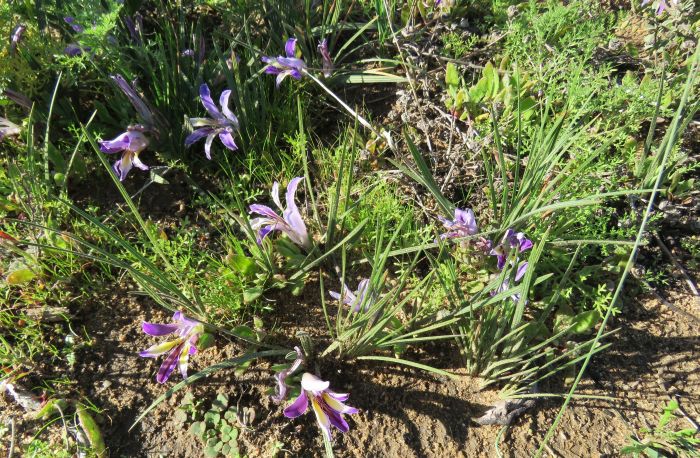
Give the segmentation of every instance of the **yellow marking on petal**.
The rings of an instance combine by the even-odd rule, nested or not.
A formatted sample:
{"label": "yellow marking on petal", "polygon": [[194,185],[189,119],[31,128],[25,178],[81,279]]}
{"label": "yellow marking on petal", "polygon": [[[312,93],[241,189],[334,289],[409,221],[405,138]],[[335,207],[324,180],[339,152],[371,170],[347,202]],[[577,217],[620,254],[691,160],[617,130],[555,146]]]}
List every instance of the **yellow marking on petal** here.
{"label": "yellow marking on petal", "polygon": [[324,392],[322,396],[327,405],[337,412],[341,412],[341,413],[345,411],[346,407],[345,405],[336,399]]}
{"label": "yellow marking on petal", "polygon": [[165,353],[169,351],[176,346],[182,343],[182,338],[171,341],[167,341],[159,344],[154,345],[147,349],[146,352],[156,355]]}
{"label": "yellow marking on petal", "polygon": [[182,375],[186,374],[188,366],[189,350],[191,345],[188,340],[183,346],[179,359],[179,367]]}
{"label": "yellow marking on petal", "polygon": [[311,399],[312,407],[316,415],[317,421],[322,427],[322,429],[329,431],[330,425],[330,421],[327,415],[323,410],[317,400],[315,396],[312,395],[308,397],[312,398]]}
{"label": "yellow marking on petal", "polygon": [[122,170],[131,168],[132,166],[132,158],[134,153],[132,151],[128,150],[123,153],[121,160],[121,168]]}

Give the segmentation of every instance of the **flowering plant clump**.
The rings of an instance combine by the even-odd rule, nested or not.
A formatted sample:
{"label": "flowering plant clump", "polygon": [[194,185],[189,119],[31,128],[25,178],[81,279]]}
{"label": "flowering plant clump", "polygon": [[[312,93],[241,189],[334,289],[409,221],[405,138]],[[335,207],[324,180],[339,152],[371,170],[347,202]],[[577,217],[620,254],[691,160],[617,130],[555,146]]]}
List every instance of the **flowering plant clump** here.
{"label": "flowering plant clump", "polygon": [[262,62],[268,64],[263,71],[267,74],[276,75],[276,87],[279,87],[283,80],[288,76],[290,76],[295,79],[300,80],[303,74],[306,69],[306,65],[304,61],[296,56],[296,48],[297,38],[289,38],[285,45],[285,51],[286,57],[282,56],[274,57],[264,56],[261,58]]}
{"label": "flowering plant clump", "polygon": [[273,209],[268,206],[260,204],[252,204],[249,208],[251,214],[257,214],[262,216],[250,220],[251,227],[258,232],[257,239],[258,244],[262,244],[262,242],[272,231],[280,231],[284,233],[297,245],[308,251],[311,249],[311,243],[306,226],[299,210],[295,202],[295,196],[297,188],[303,177],[296,177],[290,181],[287,187],[286,198],[287,209],[284,209],[279,198],[279,183],[275,182],[272,187],[272,199],[277,206],[282,212],[283,216],[279,216]]}
{"label": "flowering plant clump", "polygon": [[310,401],[318,423],[323,433],[329,441],[331,438],[331,426],[335,427],[344,433],[349,430],[349,426],[343,417],[343,414],[351,414],[358,413],[358,409],[343,404],[349,398],[349,394],[342,394],[333,392],[329,388],[330,382],[324,381],[309,372],[303,374],[301,381],[301,392],[297,399],[290,405],[284,409],[284,415],[288,418],[295,418],[305,413],[308,409]]}
{"label": "flowering plant clump", "polygon": [[139,160],[139,155],[149,144],[149,140],[144,133],[146,129],[141,125],[132,125],[127,128],[127,131],[121,134],[112,140],[102,141],[99,142],[101,152],[108,154],[122,153],[121,158],[113,165],[113,169],[121,181],[124,181],[133,166],[145,171],[149,170],[148,166]]}
{"label": "flowering plant clump", "polygon": [[183,377],[187,379],[187,372],[189,356],[197,352],[197,344],[200,337],[204,332],[204,325],[197,321],[186,317],[180,310],[173,314],[173,324],[161,324],[145,322],[142,325],[142,331],[151,336],[163,336],[175,333],[177,338],[152,346],[138,354],[143,357],[151,357],[155,358],[163,354],[167,354],[156,375],[157,382],[162,383],[166,382],[177,365]]}
{"label": "flowering plant clump", "polygon": [[201,139],[206,138],[205,145],[205,154],[207,159],[211,160],[211,153],[210,151],[213,140],[218,135],[223,145],[230,150],[234,151],[238,149],[234,141],[232,134],[239,130],[239,123],[237,118],[232,111],[228,107],[231,91],[227,90],[223,91],[220,96],[219,102],[221,110],[216,106],[211,97],[210,91],[207,84],[202,84],[199,89],[200,99],[211,118],[190,118],[190,123],[197,129],[189,135],[185,140],[185,146],[188,147]]}

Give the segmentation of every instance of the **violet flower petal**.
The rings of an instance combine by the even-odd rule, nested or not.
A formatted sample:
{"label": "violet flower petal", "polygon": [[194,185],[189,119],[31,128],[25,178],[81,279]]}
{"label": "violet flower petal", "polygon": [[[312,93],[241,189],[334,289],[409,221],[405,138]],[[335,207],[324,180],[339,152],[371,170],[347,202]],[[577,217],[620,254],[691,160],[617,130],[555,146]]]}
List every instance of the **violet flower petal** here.
{"label": "violet flower petal", "polygon": [[520,281],[525,274],[527,270],[528,266],[528,262],[526,261],[519,266],[515,276],[515,280],[516,282]]}
{"label": "violet flower petal", "polygon": [[238,148],[234,141],[233,137],[230,132],[222,132],[219,134],[219,138],[225,147],[229,149],[234,151],[238,149]]}
{"label": "violet flower petal", "polygon": [[301,415],[307,411],[308,407],[308,398],[305,391],[303,389],[300,394],[294,402],[290,405],[284,409],[283,413],[285,417],[290,418],[295,418]]}
{"label": "violet flower petal", "polygon": [[285,46],[285,52],[287,57],[290,58],[295,58],[296,56],[296,47],[297,39],[292,37],[286,41]]}
{"label": "violet flower petal", "polygon": [[99,141],[100,151],[104,153],[111,154],[121,152],[125,150],[129,147],[131,139],[127,132],[120,135],[113,140]]}
{"label": "violet flower petal", "polygon": [[211,160],[211,146],[216,135],[216,134],[217,133],[213,132],[207,136],[205,143],[205,155],[208,160]]}
{"label": "violet flower petal", "polygon": [[203,105],[209,114],[214,118],[219,120],[224,117],[214,103],[211,97],[210,91],[207,84],[203,83],[200,87],[199,94],[200,92],[200,99]]}
{"label": "violet flower petal", "polygon": [[224,116],[230,120],[233,124],[235,128],[238,128],[238,119],[232,111],[228,108],[230,93],[231,95],[231,90],[225,90],[221,93],[219,103],[223,112]]}
{"label": "violet flower petal", "polygon": [[293,235],[292,239],[302,246],[307,248],[309,243],[307,230],[298,208],[295,202],[295,196],[298,185],[303,179],[303,177],[296,177],[288,184],[286,196],[286,203],[287,207],[283,214],[285,220],[292,229],[293,233],[287,235]]}
{"label": "violet flower petal", "polygon": [[163,324],[155,323],[143,322],[142,327],[143,332],[149,335],[154,336],[162,336],[170,334],[177,331],[179,327],[177,324]]}
{"label": "violet flower petal", "polygon": [[187,136],[185,140],[185,146],[188,147],[200,140],[210,135],[215,130],[207,127],[208,128],[201,128],[194,131]]}
{"label": "violet flower petal", "polygon": [[174,370],[178,362],[178,360],[182,350],[182,343],[180,345],[172,350],[167,356],[161,365],[156,376],[157,382],[162,384],[166,382]]}

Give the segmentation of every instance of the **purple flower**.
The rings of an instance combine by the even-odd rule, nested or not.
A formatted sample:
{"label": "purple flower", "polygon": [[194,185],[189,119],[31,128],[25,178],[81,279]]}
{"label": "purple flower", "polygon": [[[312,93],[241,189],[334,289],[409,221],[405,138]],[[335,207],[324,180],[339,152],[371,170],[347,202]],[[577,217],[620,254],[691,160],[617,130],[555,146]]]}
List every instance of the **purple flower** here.
{"label": "purple flower", "polygon": [[279,87],[281,83],[287,76],[291,76],[299,81],[306,68],[306,64],[303,60],[296,57],[296,38],[289,38],[286,43],[285,48],[286,57],[280,56],[276,58],[265,56],[261,58],[262,62],[269,64],[264,70],[267,74],[277,75],[276,82],[276,87]]}
{"label": "purple flower", "polygon": [[509,254],[512,249],[517,249],[519,253],[521,253],[533,247],[532,241],[526,238],[524,234],[521,232],[516,233],[513,229],[509,228],[504,235],[502,242],[491,250],[490,254],[496,256],[497,256],[497,266],[499,270],[502,270],[505,264]]}
{"label": "purple flower", "polygon": [[70,16],[66,16],[68,17],[64,17],[64,21],[69,24],[74,31],[78,33],[82,33],[85,29],[80,25],[76,23],[74,18]]}
{"label": "purple flower", "polygon": [[452,221],[441,216],[437,217],[448,231],[440,236],[441,239],[452,238],[459,238],[474,235],[478,233],[478,229],[474,214],[471,209],[460,210],[459,208],[455,208],[455,215]]}
{"label": "purple flower", "polygon": [[288,389],[288,385],[286,383],[286,378],[295,372],[300,366],[304,360],[303,353],[299,347],[294,347],[297,356],[294,362],[289,368],[285,369],[278,373],[275,377],[277,381],[277,393],[271,398],[276,402],[281,402],[286,399]]}
{"label": "purple flower", "polygon": [[283,217],[279,216],[275,211],[268,206],[259,204],[253,204],[249,206],[250,213],[261,215],[261,217],[255,218],[250,221],[251,227],[258,232],[257,241],[259,245],[273,231],[280,231],[285,233],[294,243],[308,251],[311,249],[311,242],[308,235],[306,227],[295,201],[295,196],[298,185],[303,179],[303,177],[296,177],[290,181],[287,187],[286,198],[287,209],[283,209],[279,198],[279,183],[275,182],[272,187],[272,198],[277,207],[282,211]]}
{"label": "purple flower", "polygon": [[176,311],[173,316],[173,324],[160,324],[143,322],[142,329],[146,334],[153,336],[162,336],[177,333],[177,338],[152,346],[138,354],[142,357],[156,357],[168,353],[159,369],[156,378],[159,383],[165,383],[178,365],[183,378],[187,378],[187,369],[189,356],[197,352],[196,344],[199,337],[204,331],[204,324],[188,318],[180,311]]}
{"label": "purple flower", "polygon": [[82,46],[77,43],[69,43],[64,49],[64,54],[70,57],[75,57],[83,54],[83,52],[90,52],[92,47],[86,46]]}
{"label": "purple flower", "polygon": [[211,118],[190,118],[189,120],[193,127],[198,127],[198,129],[192,132],[185,140],[185,146],[188,147],[201,139],[206,137],[205,148],[205,152],[207,159],[211,160],[211,155],[210,151],[212,142],[217,134],[225,147],[233,151],[237,150],[238,148],[234,141],[232,134],[239,129],[239,123],[237,118],[228,107],[228,103],[231,91],[227,90],[222,92],[219,101],[221,108],[221,112],[217,107],[211,98],[210,91],[206,83],[200,86],[200,97],[201,101]]}
{"label": "purple flower", "polygon": [[347,285],[343,285],[343,288],[341,289],[342,297],[340,293],[333,291],[329,291],[329,295],[333,298],[351,307],[352,312],[359,312],[362,304],[365,303],[365,311],[369,309],[371,305],[371,300],[365,299],[369,290],[369,286],[370,284],[369,279],[363,279],[358,283],[358,287],[355,292],[351,292]]}
{"label": "purple flower", "polygon": [[[669,6],[666,1],[667,0],[659,0],[657,6],[657,8],[655,14],[657,15],[661,15]],[[651,3],[652,0],[644,0],[641,2],[641,6],[645,6],[650,3]],[[671,0],[671,1],[673,5],[677,5],[678,4],[678,0]]]}
{"label": "purple flower", "polygon": [[358,409],[348,406],[343,403],[348,399],[349,395],[337,393],[329,390],[329,382],[322,380],[310,373],[304,373],[301,380],[301,392],[298,398],[290,405],[284,409],[284,415],[288,418],[295,418],[303,414],[308,410],[309,400],[321,430],[329,441],[331,438],[331,426],[335,427],[344,433],[349,430],[349,426],[342,415],[358,413]]}
{"label": "purple flower", "polygon": [[18,135],[21,131],[20,127],[7,119],[0,116],[0,141],[2,141],[5,136],[11,136]]}
{"label": "purple flower", "polygon": [[144,135],[145,127],[138,125],[134,125],[128,127],[126,132],[121,134],[113,140],[104,141],[100,141],[100,150],[105,153],[110,154],[121,152],[122,154],[121,158],[114,164],[113,169],[121,181],[123,181],[133,166],[145,171],[149,169],[147,165],[143,164],[138,157],[139,153],[145,149],[149,143],[149,139]]}
{"label": "purple flower", "polygon": [[12,33],[11,39],[10,50],[10,54],[13,54],[16,50],[17,47],[21,40],[23,35],[26,30],[26,26],[20,24],[16,26]]}
{"label": "purple flower", "polygon": [[318,45],[318,49],[322,56],[323,64],[323,73],[326,78],[330,77],[334,68],[334,67],[329,51],[328,46],[327,39],[324,38]]}

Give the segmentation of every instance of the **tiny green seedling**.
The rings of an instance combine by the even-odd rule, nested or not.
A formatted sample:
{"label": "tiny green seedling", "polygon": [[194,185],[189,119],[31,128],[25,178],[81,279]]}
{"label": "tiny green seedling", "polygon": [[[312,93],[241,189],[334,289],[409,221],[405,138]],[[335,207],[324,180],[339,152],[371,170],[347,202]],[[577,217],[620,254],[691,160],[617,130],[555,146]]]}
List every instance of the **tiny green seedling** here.
{"label": "tiny green seedling", "polygon": [[204,448],[203,453],[207,458],[226,457],[238,458],[242,456],[237,442],[241,423],[237,407],[229,404],[229,397],[225,394],[218,394],[216,398],[209,403],[202,400],[197,400],[192,393],[187,393],[182,400],[175,414],[175,421],[188,429],[188,431],[202,442]]}

